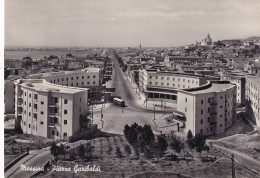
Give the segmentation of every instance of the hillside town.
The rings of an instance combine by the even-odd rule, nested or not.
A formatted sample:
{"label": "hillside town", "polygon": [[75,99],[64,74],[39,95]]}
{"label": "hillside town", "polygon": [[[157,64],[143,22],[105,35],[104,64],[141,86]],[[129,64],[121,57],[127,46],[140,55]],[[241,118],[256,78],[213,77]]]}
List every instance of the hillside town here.
{"label": "hillside town", "polygon": [[[64,160],[90,159],[92,163],[102,165],[101,169],[108,171],[112,177],[119,174],[123,177],[134,172],[139,173],[146,170],[167,171],[173,168],[169,165],[175,165],[175,172],[173,176],[178,173],[181,177],[188,177],[194,174],[200,177],[211,175],[197,171],[202,167],[211,172],[214,162],[223,159],[223,154],[236,156],[231,159],[237,163],[232,169],[241,177],[259,177],[260,155],[259,144],[260,120],[260,38],[256,37],[244,39],[214,41],[209,33],[204,38],[190,45],[170,48],[150,48],[141,46],[124,48],[40,48],[36,49],[28,48],[5,49],[4,74],[5,166],[5,177],[15,177],[23,175],[27,177],[36,176],[35,172],[25,172],[19,169],[19,162],[28,166],[50,166],[49,160],[58,161],[56,167],[72,166]],[[48,171],[38,171],[37,175],[50,177],[64,175],[60,172]],[[111,159],[115,159],[114,166],[122,164],[124,168],[109,171],[109,166]],[[164,167],[160,164],[169,156],[173,156],[173,160],[179,160],[177,164],[166,161]],[[204,161],[199,166],[198,159],[204,151]],[[29,55],[14,57],[10,53],[19,53]],[[230,163],[220,161],[222,167],[226,167]],[[133,160],[133,166],[127,167],[129,159]],[[248,144],[248,148],[243,148],[240,143]],[[94,158],[91,153],[99,155],[100,159]],[[194,166],[194,170],[188,170],[190,164]],[[137,164],[144,164],[143,168],[138,168]],[[116,150],[115,155],[111,156],[112,150]],[[56,150],[62,150],[62,146],[67,148],[62,152]],[[171,154],[171,149],[175,150],[175,155]],[[191,151],[196,148],[197,155]],[[77,176],[83,176],[82,172]],[[83,161],[82,166],[87,164]],[[94,176],[99,175],[90,173]],[[15,162],[18,156],[19,160]]]}

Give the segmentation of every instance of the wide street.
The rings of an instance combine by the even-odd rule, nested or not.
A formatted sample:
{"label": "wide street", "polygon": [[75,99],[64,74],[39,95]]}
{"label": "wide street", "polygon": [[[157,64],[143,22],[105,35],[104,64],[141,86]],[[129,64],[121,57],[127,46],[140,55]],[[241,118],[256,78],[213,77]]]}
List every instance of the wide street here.
{"label": "wide street", "polygon": [[[125,80],[126,78],[122,72],[114,56],[112,54],[112,60],[114,65],[114,69],[112,77],[112,80],[107,83],[107,86],[110,87],[116,88],[115,92],[112,96],[120,96],[126,102],[126,107],[122,107],[112,104],[110,107],[103,110],[103,119],[104,123],[102,131],[106,132],[119,134],[123,134],[123,129],[126,124],[132,124],[135,122],[140,125],[149,124],[156,133],[160,133],[159,132],[155,125],[153,121],[154,117],[154,111],[144,108],[137,104],[137,100],[140,100],[136,93],[136,89],[131,85],[129,80]],[[158,107],[155,114],[155,118],[163,117],[163,113]],[[94,112],[94,121],[96,118],[100,120],[101,116],[101,112]]]}

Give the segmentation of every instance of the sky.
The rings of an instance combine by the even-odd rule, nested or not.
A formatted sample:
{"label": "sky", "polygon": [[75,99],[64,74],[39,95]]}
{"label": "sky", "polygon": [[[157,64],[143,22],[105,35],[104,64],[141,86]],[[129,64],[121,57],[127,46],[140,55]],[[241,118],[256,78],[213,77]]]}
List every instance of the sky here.
{"label": "sky", "polygon": [[260,36],[260,0],[156,0],[52,0],[5,0],[5,46],[8,47],[110,47],[136,47],[140,44],[145,47],[170,47],[191,44],[202,40],[209,32],[213,41],[227,39],[244,38],[252,36]]}

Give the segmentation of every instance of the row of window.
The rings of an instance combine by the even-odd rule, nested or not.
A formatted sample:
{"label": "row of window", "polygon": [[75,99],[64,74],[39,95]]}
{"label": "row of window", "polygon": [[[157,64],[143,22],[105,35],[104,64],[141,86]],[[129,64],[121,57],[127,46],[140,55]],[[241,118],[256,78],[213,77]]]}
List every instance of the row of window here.
{"label": "row of window", "polygon": [[[90,76],[87,76],[87,79],[90,79]],[[74,80],[74,77],[71,77],[71,80]],[[57,83],[58,82],[61,80],[59,79],[57,79]],[[77,75],[76,79],[78,80],[79,78]],[[66,80],[67,81],[70,79],[67,77]],[[62,78],[61,81],[65,81],[64,80],[64,78]],[[83,79],[84,79],[84,76],[80,77]],[[56,80],[53,80],[54,84],[56,81]],[[94,78],[96,78],[94,74],[93,77]],[[52,79],[51,82],[52,84]]]}
{"label": "row of window", "polygon": [[[192,80],[192,81],[188,79],[187,80],[189,84],[191,81],[194,85],[194,80]],[[186,79],[182,79],[183,83],[184,81],[185,83]],[[171,78],[168,77],[165,79],[169,80]],[[158,76],[155,76],[155,79],[158,79]],[[161,80],[164,80],[164,77],[161,77]],[[150,76],[150,79],[154,78],[152,77],[154,76]],[[181,81],[180,77],[179,79],[178,77],[178,81]],[[173,81],[175,81],[175,78],[172,78]],[[196,84],[198,84],[198,81],[196,81]]]}
{"label": "row of window", "polygon": [[[179,89],[181,87],[180,84],[177,85]],[[158,85],[158,82],[155,82],[155,85]],[[171,86],[173,87],[177,86],[174,84]],[[152,85],[152,82],[149,82],[150,85]],[[161,83],[162,87],[164,84],[165,83]],[[169,86],[169,83],[167,83],[167,86]],[[185,88],[185,85],[183,85],[183,88]],[[190,88],[190,86],[187,87]]]}
{"label": "row of window", "polygon": [[[85,85],[85,83],[83,81],[81,85]],[[94,86],[96,83],[94,80],[93,82]],[[76,83],[76,86],[79,86],[79,83]],[[87,85],[91,84],[89,83],[91,82],[87,82]],[[71,83],[71,86],[73,86],[73,83]],[[55,79],[54,82],[53,83],[55,83]],[[68,84],[65,85],[68,86]],[[50,82],[52,83],[52,81]]]}

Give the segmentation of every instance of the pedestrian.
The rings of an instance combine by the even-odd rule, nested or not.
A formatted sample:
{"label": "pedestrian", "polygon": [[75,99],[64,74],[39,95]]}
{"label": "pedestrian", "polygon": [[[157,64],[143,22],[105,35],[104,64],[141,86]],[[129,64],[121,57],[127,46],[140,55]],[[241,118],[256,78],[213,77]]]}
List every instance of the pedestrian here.
{"label": "pedestrian", "polygon": [[122,108],[122,113],[124,113],[123,109]]}

